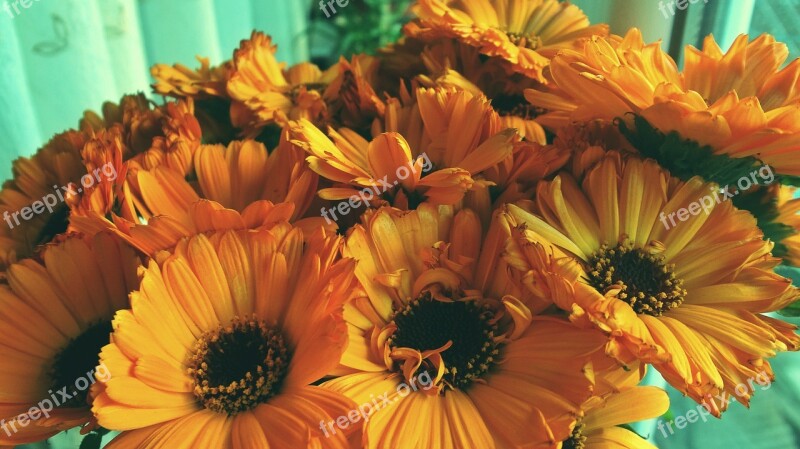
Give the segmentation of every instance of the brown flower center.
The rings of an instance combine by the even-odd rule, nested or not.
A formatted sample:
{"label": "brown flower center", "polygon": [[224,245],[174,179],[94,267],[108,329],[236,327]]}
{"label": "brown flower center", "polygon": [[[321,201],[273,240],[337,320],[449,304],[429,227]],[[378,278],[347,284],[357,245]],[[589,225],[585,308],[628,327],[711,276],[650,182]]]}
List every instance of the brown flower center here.
{"label": "brown flower center", "polygon": [[577,424],[574,428],[571,437],[564,441],[562,445],[562,449],[585,449],[587,437],[582,434],[584,426],[583,424]]}
{"label": "brown flower center", "polygon": [[280,330],[266,325],[263,321],[255,319],[243,319],[236,317],[225,328],[221,325],[216,329],[208,332],[199,339],[189,360],[189,374],[194,380],[194,394],[204,407],[215,412],[231,415],[252,409],[276,395],[288,369],[290,358],[286,343]]}
{"label": "brown flower center", "polygon": [[450,342],[451,346],[441,353],[446,368],[444,380],[451,388],[464,389],[475,381],[487,375],[496,363],[501,348],[494,338],[498,327],[492,320],[493,314],[487,307],[478,305],[475,301],[458,301],[446,302],[432,299],[429,294],[425,294],[394,314],[393,321],[397,328],[388,342],[392,348],[410,348],[421,352],[440,348]]}
{"label": "brown flower center", "polygon": [[632,247],[629,242],[623,242],[612,248],[605,244],[589,258],[588,283],[602,293],[612,286],[621,288],[618,298],[628,303],[637,314],[647,314],[653,316],[660,316],[665,312],[680,305],[685,297],[686,291],[683,287],[683,280],[675,276],[673,264],[665,264],[663,256]]}
{"label": "brown flower center", "polygon": [[[102,321],[88,328],[81,334],[66,345],[54,358],[51,375],[51,392],[65,391],[70,398],[58,406],[63,407],[80,407],[87,406],[87,397],[90,385],[94,380],[94,371],[99,363],[99,354],[102,347],[108,344],[112,328],[111,321]],[[62,395],[63,400],[68,397]]]}
{"label": "brown flower center", "polygon": [[515,94],[501,94],[493,97],[491,103],[494,110],[501,116],[510,116],[519,117],[526,120],[532,119],[540,115],[543,111],[528,102],[523,95]]}

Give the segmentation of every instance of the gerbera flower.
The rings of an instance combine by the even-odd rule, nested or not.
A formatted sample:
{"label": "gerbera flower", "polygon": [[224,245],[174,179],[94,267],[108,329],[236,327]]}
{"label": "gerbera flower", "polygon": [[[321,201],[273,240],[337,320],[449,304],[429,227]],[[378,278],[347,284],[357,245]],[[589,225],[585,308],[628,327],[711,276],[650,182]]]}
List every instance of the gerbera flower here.
{"label": "gerbera flower", "polygon": [[634,449],[656,449],[656,447],[635,433],[621,426],[628,424],[661,416],[669,409],[669,398],[664,390],[651,386],[636,387],[640,377],[634,372],[626,373],[620,370],[597,382],[611,385],[612,390],[593,397],[581,405],[585,415],[574,428],[571,437],[563,442],[562,449],[604,449],[610,447]]}
{"label": "gerbera flower", "polygon": [[172,247],[180,238],[202,232],[227,229],[252,229],[284,221],[296,221],[298,226],[308,229],[326,224],[321,217],[301,219],[312,201],[318,178],[305,163],[302,150],[292,145],[284,138],[278,147],[269,155],[263,144],[250,140],[232,142],[226,147],[219,145],[203,145],[196,152],[194,162],[197,180],[190,181],[176,171],[160,166],[151,170],[135,169],[128,174],[124,190],[125,205],[119,211],[120,215],[112,214],[110,219],[98,214],[92,215],[93,223],[86,224],[87,228],[104,227],[113,229],[133,245],[150,255],[159,250]]}
{"label": "gerbera flower", "polygon": [[484,234],[478,216],[468,208],[454,213],[453,207],[422,204],[415,212],[384,208],[364,214],[364,225],[353,228],[347,239],[343,254],[357,260],[356,274],[365,292],[344,307],[349,333],[349,344],[337,372],[344,375],[323,386],[344,393],[360,404],[370,404],[375,397],[379,398],[371,412],[365,408],[363,447],[397,449],[535,447],[555,448],[570,435],[570,431],[580,413],[579,406],[589,395],[593,353],[603,345],[602,336],[594,330],[580,330],[563,319],[533,315],[547,306],[509,280],[502,254],[505,235],[498,221]]}
{"label": "gerbera flower", "polygon": [[128,293],[139,286],[137,272],[140,262],[133,249],[107,234],[98,234],[92,240],[71,235],[58,244],[48,245],[41,255],[41,260],[28,259],[10,266],[7,271],[7,285],[0,286],[0,352],[5,362],[0,373],[0,428],[0,445],[14,445],[40,441],[64,430],[92,422],[90,385],[117,374],[97,364],[100,348],[108,343],[111,330],[111,319],[116,311],[128,307]]}
{"label": "gerbera flower", "polygon": [[249,40],[243,40],[234,55],[232,68],[226,89],[234,102],[231,107],[231,118],[234,125],[245,130],[246,134],[253,134],[268,124],[276,123],[283,126],[288,120],[306,119],[316,122],[323,121],[326,105],[322,97],[325,89],[336,77],[340,69],[335,65],[324,72],[312,63],[300,63],[284,71],[285,63],[279,63],[275,57],[276,47],[268,35],[254,31]]}
{"label": "gerbera flower", "polygon": [[[800,141],[797,125],[800,121],[800,109],[795,84],[800,68],[797,61],[780,70],[787,55],[786,47],[766,34],[748,43],[747,35],[738,37],[728,52],[723,54],[711,36],[706,38],[702,52],[691,47],[687,47],[685,71],[680,74],[674,61],[661,50],[659,41],[645,46],[638,30],[632,28],[623,39],[594,37],[581,51],[564,51],[551,62],[550,74],[557,88],[551,92],[528,90],[526,96],[532,104],[551,111],[538,119],[543,125],[557,128],[574,121],[623,119],[628,128],[634,128],[632,143],[646,156],[654,158],[685,180],[697,174],[723,185],[738,178],[759,161],[773,166],[779,174],[800,175],[800,162],[792,153]],[[632,119],[630,112],[640,119]]]}
{"label": "gerbera flower", "polygon": [[226,85],[232,63],[228,61],[218,66],[212,68],[208,58],[196,57],[201,65],[197,70],[192,70],[181,64],[171,66],[164,64],[156,64],[151,69],[151,75],[156,81],[152,86],[154,91],[161,95],[179,98],[207,99],[209,97],[227,97]]}
{"label": "gerbera flower", "polygon": [[379,63],[376,58],[366,55],[354,55],[351,62],[341,57],[338,66],[339,74],[325,90],[323,96],[328,104],[328,120],[336,126],[343,126],[355,130],[368,132],[373,120],[384,115],[385,105],[375,92],[373,85],[377,84],[377,71]]}
{"label": "gerbera flower", "polygon": [[466,90],[477,96],[486,96],[491,102],[493,108],[499,115],[503,128],[516,128],[521,136],[531,141],[546,144],[545,131],[534,119],[541,112],[526,100],[523,93],[525,89],[534,87],[537,83],[531,79],[517,73],[508,73],[498,59],[482,57],[477,49],[460,43],[456,40],[438,40],[426,46],[421,56],[430,76],[424,75],[419,77],[423,85],[430,87],[436,86],[451,87]]}
{"label": "gerbera flower", "polygon": [[673,178],[652,160],[623,159],[612,151],[579,182],[564,172],[551,181],[542,181],[536,193],[535,214],[513,205],[507,207],[506,216],[513,235],[508,247],[518,280],[540,296],[551,297],[559,307],[570,312],[574,321],[593,325],[609,334],[609,355],[632,354],[643,361],[652,363],[672,385],[698,402],[703,401],[717,417],[721,411],[716,400],[734,392],[735,386],[770,366],[766,359],[783,350],[797,350],[800,343],[793,326],[761,314],[780,309],[798,298],[798,290],[771,270],[781,261],[769,254],[773,244],[764,240],[751,214],[734,208],[730,202],[717,202],[714,198],[717,187],[694,178],[685,183]]}
{"label": "gerbera flower", "polygon": [[427,40],[443,37],[454,38],[465,44],[475,47],[484,55],[501,58],[515,71],[541,82],[546,81],[541,73],[558,51],[575,47],[584,39],[596,35],[608,35],[608,24],[590,25],[587,17],[577,6],[556,0],[538,0],[522,2],[508,2],[504,0],[419,0],[412,6],[412,10],[419,18],[419,22],[406,25],[405,34]]}
{"label": "gerbera flower", "polygon": [[[14,178],[5,182],[0,193],[0,211],[5,222],[0,228],[0,269],[4,269],[11,263],[23,258],[31,256],[39,245],[50,242],[55,236],[67,231],[69,208],[63,201],[65,195],[70,195],[62,189],[72,183],[77,183],[86,172],[81,160],[81,150],[87,139],[86,135],[78,131],[68,131],[57,135],[33,156],[29,158],[18,158],[13,165]],[[48,205],[56,200],[55,205],[45,210],[43,202],[46,196]],[[40,208],[36,203],[42,203]]]}
{"label": "gerbera flower", "polygon": [[354,278],[352,261],[337,260],[340,238],[319,233],[309,236],[285,223],[268,231],[227,231],[183,239],[173,252],[160,252],[143,272],[142,288],[131,294],[131,309],[118,312],[113,322],[112,343],[102,349],[100,360],[113,374],[96,398],[93,409],[100,426],[123,431],[107,448],[171,448],[188,444],[199,448],[248,447],[345,449],[348,445],[343,432],[325,439],[319,432],[319,420],[344,415],[356,405],[340,395],[312,384],[335,368],[347,343],[347,332],[342,316],[342,304],[348,299]]}
{"label": "gerbera flower", "polygon": [[191,172],[191,164],[194,153],[199,146],[203,137],[199,122],[195,116],[194,102],[191,98],[167,103],[162,107],[157,107],[146,99],[143,94],[133,96],[124,96],[119,105],[108,102],[103,107],[103,118],[89,110],[81,122],[81,127],[89,136],[118,126],[123,160],[134,160],[139,165],[148,169],[161,165],[167,166],[187,175]]}
{"label": "gerbera flower", "polygon": [[518,136],[513,130],[501,131],[499,118],[484,98],[452,89],[419,89],[416,94],[416,102],[408,110],[390,105],[386,119],[388,132],[380,133],[370,142],[349,129],[329,130],[330,139],[310,122],[304,120],[290,123],[290,135],[295,143],[306,150],[311,168],[322,176],[342,186],[320,190],[319,195],[324,199],[339,200],[359,195],[363,189],[374,189],[377,198],[382,195],[399,207],[408,208],[423,199],[438,204],[452,204],[458,202],[476,181],[477,175],[507,159],[512,155],[513,142],[518,141]]}

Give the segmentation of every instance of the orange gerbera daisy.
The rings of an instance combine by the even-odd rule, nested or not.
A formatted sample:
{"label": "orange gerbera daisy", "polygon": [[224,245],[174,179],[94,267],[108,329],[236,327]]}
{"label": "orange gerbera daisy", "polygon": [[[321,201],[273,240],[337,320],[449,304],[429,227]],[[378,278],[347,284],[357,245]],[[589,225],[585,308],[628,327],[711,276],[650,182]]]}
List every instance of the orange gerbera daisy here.
{"label": "orange gerbera daisy", "polygon": [[437,86],[451,87],[466,90],[477,96],[486,96],[491,102],[493,109],[498,113],[503,128],[516,128],[525,139],[542,144],[546,143],[544,129],[534,120],[540,111],[525,99],[523,93],[525,89],[534,87],[538,83],[520,74],[508,73],[499,60],[495,58],[485,59],[478,50],[455,40],[439,40],[427,45],[421,56],[430,75],[419,77],[423,85],[430,87]]}
{"label": "orange gerbera daisy", "polygon": [[419,21],[406,25],[405,34],[427,40],[443,37],[454,38],[465,44],[475,47],[484,55],[501,58],[515,71],[541,82],[546,81],[542,73],[549,61],[558,51],[575,47],[584,39],[596,35],[608,35],[608,24],[590,25],[587,17],[577,6],[556,0],[537,0],[521,2],[508,2],[504,0],[418,0],[412,7],[412,11],[419,17]]}
{"label": "orange gerbera daisy", "polygon": [[124,185],[124,205],[108,217],[97,213],[89,214],[88,220],[79,222],[87,229],[110,228],[148,255],[171,247],[182,237],[213,230],[232,229],[250,229],[290,220],[307,229],[326,224],[321,217],[301,219],[313,198],[318,178],[305,163],[302,150],[293,146],[284,138],[278,147],[269,155],[263,144],[250,140],[232,142],[226,147],[219,145],[203,145],[195,152],[194,165],[197,181],[189,181],[179,173],[162,166],[147,170],[140,168],[130,170]]}
{"label": "orange gerbera daisy", "polygon": [[[371,398],[380,398],[371,409],[361,406],[365,416],[362,446],[369,449],[387,448],[410,449],[481,447],[487,449],[511,447],[554,448],[570,436],[570,431],[580,413],[579,405],[589,396],[593,354],[604,345],[602,335],[594,330],[580,330],[563,319],[533,315],[550,304],[537,301],[507,277],[508,268],[502,256],[505,234],[498,220],[484,233],[477,215],[468,208],[455,212],[453,207],[422,204],[415,212],[384,208],[364,214],[364,225],[353,228],[347,238],[344,254],[357,260],[356,275],[364,291],[346,306],[344,314],[350,337],[338,373],[344,375],[323,385],[344,393],[358,403],[372,405]],[[337,432],[336,425],[329,425],[325,433]]]}
{"label": "orange gerbera daisy", "polygon": [[88,110],[81,122],[81,128],[89,135],[116,127],[120,128],[118,139],[122,145],[122,156],[124,160],[132,159],[145,168],[150,168],[160,165],[165,165],[185,174],[191,173],[191,163],[194,152],[199,146],[203,137],[199,123],[195,115],[194,103],[191,98],[167,103],[162,107],[157,107],[146,99],[143,94],[124,96],[118,105],[109,102],[103,105],[103,118]]}
{"label": "orange gerbera daisy", "polygon": [[332,140],[310,122],[304,120],[290,123],[290,133],[294,143],[301,146],[310,154],[308,158],[311,168],[322,176],[345,186],[320,190],[320,196],[326,199],[339,200],[361,195],[363,190],[371,190],[390,197],[394,203],[406,208],[423,198],[436,204],[452,204],[458,202],[475,182],[474,176],[511,157],[512,143],[519,138],[512,130],[501,132],[499,118],[491,109],[485,98],[475,97],[467,92],[441,89],[420,89],[417,93],[416,113],[421,122],[407,115],[407,123],[400,123],[397,117],[389,116],[387,122],[415,128],[404,133],[394,131],[382,133],[369,142],[350,129],[328,130]]}
{"label": "orange gerbera daisy", "polygon": [[151,69],[151,75],[157,81],[152,86],[154,91],[161,95],[182,98],[205,99],[209,97],[227,97],[226,85],[231,67],[232,62],[228,61],[216,67],[211,67],[209,59],[197,56],[197,60],[202,64],[197,70],[192,70],[181,64],[171,66],[164,64],[156,64]]}
{"label": "orange gerbera daisy", "polygon": [[251,134],[271,123],[285,124],[287,120],[304,118],[316,122],[322,120],[326,106],[322,96],[325,87],[333,81],[338,71],[338,67],[334,66],[324,72],[311,63],[300,63],[284,71],[285,63],[279,63],[275,57],[276,47],[272,42],[271,37],[255,30],[249,40],[243,40],[234,55],[232,68],[227,86],[228,93],[235,102],[231,105],[231,116],[233,124],[240,128],[244,128]]}
{"label": "orange gerbera daisy", "polygon": [[772,243],[764,241],[752,215],[714,198],[717,187],[694,178],[685,183],[673,178],[652,160],[623,159],[614,151],[588,172],[580,184],[566,172],[539,184],[533,213],[511,204],[504,213],[513,232],[508,249],[518,280],[538,296],[551,298],[577,322],[593,325],[609,334],[608,354],[619,356],[630,353],[646,362],[652,363],[672,385],[719,415],[727,402],[716,400],[734,392],[735,385],[770,367],[766,359],[781,351],[798,349],[800,339],[791,325],[762,314],[786,307],[800,295],[790,282],[772,271],[781,260],[770,255]]}
{"label": "orange gerbera daisy", "polygon": [[128,293],[139,286],[137,272],[140,262],[133,249],[107,234],[98,234],[92,240],[73,235],[56,244],[49,245],[41,252],[41,260],[28,259],[10,266],[7,271],[7,285],[0,286],[0,353],[5,361],[0,376],[0,445],[14,445],[41,441],[61,431],[93,421],[90,409],[91,401],[90,386],[96,381],[104,382],[116,373],[97,363],[100,348],[108,343],[111,330],[111,319],[116,311],[128,307]]}
{"label": "orange gerbera daisy", "polygon": [[[795,81],[800,73],[800,64],[796,61],[780,70],[788,53],[784,44],[778,43],[771,36],[763,35],[749,43],[746,34],[737,38],[728,52],[723,54],[711,36],[706,38],[702,52],[691,47],[687,47],[685,71],[680,74],[674,61],[662,51],[658,42],[645,46],[638,30],[632,28],[623,39],[594,37],[581,51],[565,51],[551,61],[551,76],[558,89],[549,93],[531,90],[525,94],[533,105],[552,111],[538,118],[545,126],[560,127],[573,120],[583,121],[597,118],[605,120],[624,119],[628,128],[634,127],[632,143],[646,156],[653,157],[685,180],[696,174],[724,184],[741,176],[738,171],[728,176],[727,180],[715,179],[713,173],[696,173],[699,168],[713,165],[715,172],[748,169],[760,161],[774,167],[778,173],[795,176],[800,175],[800,160],[793,155],[800,142],[800,104]],[[739,159],[732,168],[727,166],[730,158]],[[630,112],[643,120],[632,120]],[[651,127],[661,134],[653,135]],[[669,139],[674,130],[675,138]]]}
{"label": "orange gerbera daisy", "polygon": [[341,239],[318,231],[311,237],[285,223],[270,230],[220,232],[183,239],[172,252],[160,252],[143,272],[142,289],[131,293],[131,309],[118,312],[113,322],[112,343],[102,349],[100,359],[113,375],[96,397],[93,408],[99,424],[106,428],[125,431],[111,442],[107,448],[172,448],[182,445],[204,448],[304,448],[347,449],[346,435],[341,433],[325,438],[318,432],[319,421],[346,414],[356,405],[342,395],[311,385],[336,367],[348,341],[341,306],[349,297],[353,282],[353,261],[337,259]]}
{"label": "orange gerbera daisy", "polygon": [[50,242],[55,236],[67,231],[69,208],[64,202],[65,196],[71,196],[64,188],[70,189],[70,183],[77,183],[87,172],[81,161],[81,150],[87,139],[86,135],[78,131],[68,131],[57,135],[33,156],[29,158],[20,158],[13,162],[14,178],[5,182],[0,193],[0,209],[4,222],[0,229],[0,269],[4,270],[9,264],[23,258],[31,256],[39,245]]}

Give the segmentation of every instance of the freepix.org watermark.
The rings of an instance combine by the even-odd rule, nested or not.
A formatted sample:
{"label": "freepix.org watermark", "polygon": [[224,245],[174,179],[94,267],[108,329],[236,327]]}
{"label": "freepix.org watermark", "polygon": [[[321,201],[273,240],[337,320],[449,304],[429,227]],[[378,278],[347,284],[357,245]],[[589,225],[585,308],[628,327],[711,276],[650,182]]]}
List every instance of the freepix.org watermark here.
{"label": "freepix.org watermark", "polygon": [[[659,10],[663,13],[665,20],[676,14],[675,10],[676,6],[679,10],[686,10],[690,4],[698,3],[702,0],[667,0],[665,5],[664,1],[662,0],[659,3]],[[703,0],[704,3],[708,3],[708,0]]]}
{"label": "freepix.org watermark", "polygon": [[321,207],[321,216],[325,218],[327,223],[330,224],[349,214],[351,210],[358,208],[362,203],[368,207],[370,206],[370,201],[398,185],[400,181],[404,180],[417,173],[416,162],[421,159],[423,161],[421,169],[422,173],[426,173],[433,168],[432,162],[426,153],[422,153],[415,159],[409,161],[407,165],[402,165],[397,168],[395,172],[396,180],[390,182],[387,175],[378,180],[370,180],[371,187],[367,187],[358,192],[358,194],[352,196],[346,201],[341,201],[334,207],[331,208]]}
{"label": "freepix.org watermark", "polygon": [[56,408],[68,402],[91,387],[97,380],[104,383],[111,379],[111,374],[105,364],[101,364],[94,369],[87,372],[85,376],[82,376],[75,380],[74,385],[75,390],[69,391],[69,386],[65,386],[56,391],[48,390],[49,398],[44,399],[24,413],[20,414],[8,422],[4,419],[0,420],[0,427],[9,437],[26,427],[31,423],[43,418],[50,418],[50,412]]}
{"label": "freepix.org watermark", "polygon": [[22,13],[21,7],[27,9],[31,7],[35,2],[39,2],[41,0],[7,0],[3,2],[2,8],[12,19],[14,18]]}
{"label": "freepix.org watermark", "polygon": [[[705,423],[710,414],[709,410],[703,404],[698,404],[695,409],[691,409],[684,414],[676,417],[672,420],[666,421],[659,420],[657,427],[665,439],[674,433],[673,424],[679,430],[686,428],[688,424],[696,423],[700,418]],[[737,397],[745,397],[755,392],[755,384],[759,385],[762,391],[767,390],[771,387],[771,380],[769,376],[765,371],[761,371],[755,377],[748,379],[746,384],[742,383],[738,384],[734,389]],[[721,408],[725,407],[732,401],[736,401],[732,395],[720,394],[715,397],[720,401]],[[669,431],[669,436],[667,433],[667,428]]]}
{"label": "freepix.org watermark", "polygon": [[[690,216],[697,216],[702,210],[707,216],[715,205],[733,198],[740,193],[758,185],[769,185],[775,180],[775,176],[771,166],[765,165],[750,173],[749,176],[743,176],[737,182],[736,187],[732,191],[730,185],[726,185],[717,191],[716,187],[712,187],[712,194],[704,196],[697,201],[690,203],[687,207],[681,208],[668,214],[661,212],[659,219],[667,230],[677,225],[675,220],[676,216],[680,223],[688,220]],[[669,219],[669,225],[666,219]]]}
{"label": "freepix.org watermark", "polygon": [[[113,164],[109,162],[89,173],[82,176],[80,180],[82,187],[78,187],[74,184],[59,187],[54,184],[53,188],[55,192],[43,196],[41,200],[34,201],[32,204],[12,213],[6,210],[3,214],[3,218],[11,229],[20,224],[20,215],[23,220],[27,221],[31,219],[36,215],[43,213],[47,209],[48,213],[53,213],[53,208],[59,204],[64,202],[65,198],[69,198],[77,195],[86,189],[90,188],[101,181],[101,173],[110,181],[114,181],[117,177],[117,171]],[[12,225],[12,217],[14,221]]]}
{"label": "freepix.org watermark", "polygon": [[342,430],[346,429],[352,424],[358,423],[360,421],[368,422],[372,414],[397,402],[398,400],[407,396],[413,392],[417,392],[420,388],[426,391],[433,387],[433,380],[427,370],[409,380],[409,384],[405,383],[400,383],[395,390],[395,395],[390,396],[390,392],[387,391],[377,397],[370,395],[371,401],[360,405],[357,409],[350,410],[347,415],[343,415],[326,423],[323,419],[320,422],[320,427],[326,438],[336,434],[337,431],[334,426]]}
{"label": "freepix.org watermark", "polygon": [[[335,7],[334,4],[338,5],[341,9],[348,5],[350,0],[328,0],[327,2],[324,0],[320,0],[319,5],[320,9],[326,16],[326,18],[330,18],[333,13],[334,16],[338,12]],[[331,9],[332,13],[328,11],[328,7]]]}

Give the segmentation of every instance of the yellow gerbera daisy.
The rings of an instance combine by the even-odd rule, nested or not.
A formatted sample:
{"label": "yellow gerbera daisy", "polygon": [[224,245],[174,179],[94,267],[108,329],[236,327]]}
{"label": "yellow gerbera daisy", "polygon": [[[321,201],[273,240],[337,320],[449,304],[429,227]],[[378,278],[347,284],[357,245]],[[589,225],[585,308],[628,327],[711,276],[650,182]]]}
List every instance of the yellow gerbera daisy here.
{"label": "yellow gerbera daisy", "polygon": [[[421,205],[415,212],[384,208],[364,214],[364,225],[355,227],[347,237],[344,254],[357,260],[356,275],[364,291],[346,306],[344,314],[349,330],[349,344],[336,373],[344,375],[323,385],[346,394],[360,405],[361,418],[349,417],[350,422],[364,421],[363,447],[370,449],[412,449],[481,447],[487,449],[511,447],[554,448],[570,436],[570,431],[580,413],[579,406],[589,395],[594,353],[604,360],[602,335],[594,330],[581,330],[563,319],[533,315],[548,306],[511,282],[502,256],[505,234],[498,220],[485,234],[477,215],[468,208],[455,212],[452,206]],[[332,435],[351,423],[327,422],[321,431]]]}
{"label": "yellow gerbera daisy", "polygon": [[348,341],[341,305],[348,299],[354,279],[352,261],[337,259],[341,238],[318,233],[309,236],[285,223],[270,230],[221,232],[184,239],[172,252],[160,252],[143,271],[142,288],[131,294],[131,309],[118,312],[113,322],[112,343],[102,349],[100,360],[113,375],[95,399],[93,410],[100,426],[124,432],[110,443],[108,448],[172,448],[188,445],[201,448],[309,448],[344,449],[348,446],[345,433],[323,438],[317,429],[319,420],[344,415],[356,405],[343,396],[312,384],[335,368]]}
{"label": "yellow gerbera daisy", "polygon": [[[0,212],[4,221],[0,229],[0,269],[4,270],[9,264],[23,258],[31,256],[39,245],[50,242],[55,236],[67,231],[69,210],[63,199],[70,194],[62,188],[78,182],[86,172],[81,159],[81,149],[88,138],[84,133],[77,131],[68,131],[57,135],[33,156],[29,158],[20,158],[13,162],[14,178],[5,182],[0,193]],[[45,209],[44,199],[46,195],[49,207]]]}
{"label": "yellow gerbera daisy", "polygon": [[764,241],[753,216],[735,208],[728,202],[717,202],[717,187],[694,178],[685,183],[673,178],[652,160],[624,159],[612,151],[579,182],[566,173],[539,184],[533,213],[511,204],[504,213],[513,232],[508,249],[518,280],[539,296],[552,298],[559,307],[570,312],[573,320],[601,328],[610,337],[607,353],[618,356],[629,352],[643,361],[652,363],[672,385],[698,402],[703,401],[716,416],[720,413],[716,400],[733,393],[735,386],[769,367],[766,359],[783,350],[797,350],[800,343],[793,326],[761,314],[779,309],[795,300],[799,294],[790,281],[775,274],[772,270],[781,260],[770,255],[772,243]]}
{"label": "yellow gerbera daisy", "polygon": [[41,255],[41,260],[28,259],[7,268],[7,284],[0,286],[0,349],[4,362],[0,377],[0,445],[13,445],[41,441],[63,430],[92,422],[90,386],[96,381],[104,382],[116,373],[97,363],[100,349],[109,342],[111,319],[116,311],[128,307],[128,293],[139,286],[137,272],[140,262],[133,249],[108,234],[99,234],[90,240],[73,235],[58,244],[48,245]]}
{"label": "yellow gerbera daisy", "polygon": [[584,39],[596,35],[608,35],[608,24],[590,25],[587,17],[577,6],[556,0],[509,1],[503,0],[419,0],[412,6],[412,10],[419,18],[419,22],[410,24],[405,29],[406,34],[426,40],[443,37],[454,38],[465,44],[478,48],[482,54],[503,59],[513,70],[544,83],[543,70],[558,51],[575,47]]}

